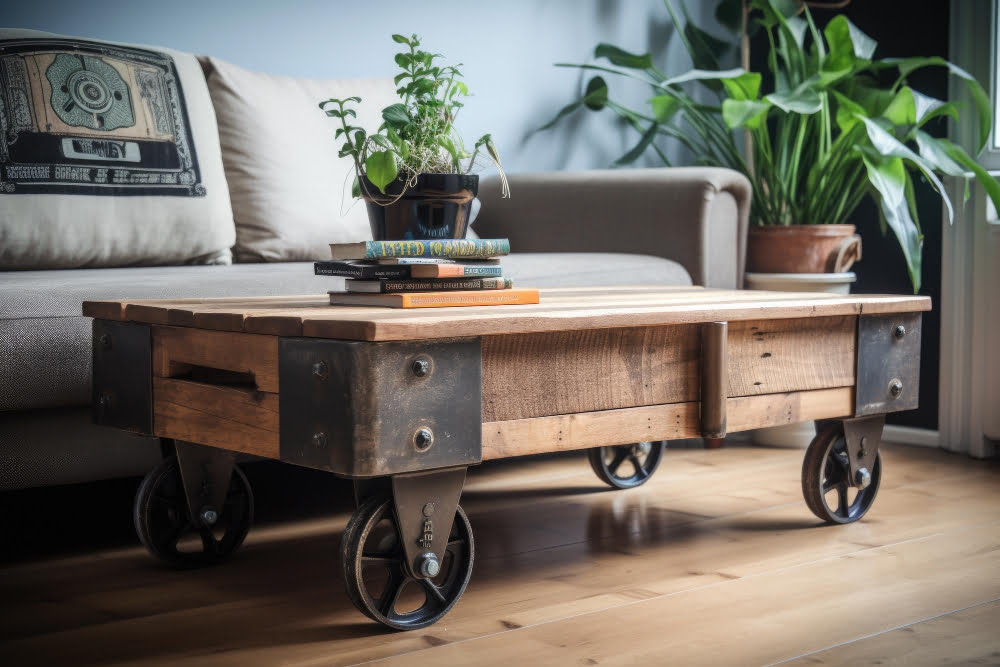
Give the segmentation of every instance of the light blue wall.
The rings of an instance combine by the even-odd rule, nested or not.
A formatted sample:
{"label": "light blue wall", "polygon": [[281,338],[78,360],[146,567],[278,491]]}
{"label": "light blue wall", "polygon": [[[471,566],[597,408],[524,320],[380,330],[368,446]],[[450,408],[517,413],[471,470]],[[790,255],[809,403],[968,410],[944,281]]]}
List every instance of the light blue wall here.
{"label": "light blue wall", "polygon": [[[651,51],[664,71],[677,74],[691,67],[661,0],[513,0],[488,2],[465,0],[272,1],[256,0],[105,0],[5,0],[0,15],[0,26],[35,29],[76,36],[154,45],[214,56],[254,70],[283,75],[325,78],[392,75],[396,73],[392,57],[399,47],[390,40],[390,33],[419,34],[428,50],[443,53],[449,62],[463,62],[466,80],[472,92],[457,125],[467,139],[491,131],[509,172],[606,167],[639,138],[635,131],[622,126],[606,111],[601,114],[582,112],[553,131],[528,135],[578,94],[586,80],[579,71],[552,67],[556,61],[583,62],[589,59],[595,45],[603,40],[637,52]],[[640,104],[650,94],[640,86],[612,92]],[[697,21],[703,25],[714,2],[688,2]]]}

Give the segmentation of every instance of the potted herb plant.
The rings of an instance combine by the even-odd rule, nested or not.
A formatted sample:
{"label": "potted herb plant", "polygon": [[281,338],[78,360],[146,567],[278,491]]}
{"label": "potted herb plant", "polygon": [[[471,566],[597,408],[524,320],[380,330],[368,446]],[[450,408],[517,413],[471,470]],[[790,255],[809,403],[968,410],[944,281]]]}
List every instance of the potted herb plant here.
{"label": "potted herb plant", "polygon": [[[650,149],[668,166],[669,160],[657,144],[662,139],[680,141],[703,164],[733,168],[749,176],[753,192],[747,266],[750,271],[785,272],[830,271],[839,259],[850,261],[853,227],[848,224],[854,211],[867,196],[876,200],[884,229],[890,229],[899,241],[915,293],[921,285],[922,236],[916,213],[913,175],[922,175],[940,194],[951,221],[952,208],[939,177],[945,175],[979,180],[996,206],[1000,206],[1000,186],[960,146],[925,132],[926,123],[938,117],[959,118],[956,104],[924,95],[907,84],[910,73],[925,67],[944,67],[968,86],[978,121],[980,151],[990,132],[990,103],[984,89],[967,73],[940,57],[875,59],[876,42],[840,14],[819,31],[806,4],[793,0],[723,0],[716,17],[743,31],[744,68],[720,70],[718,56],[727,45],[688,22],[679,32],[696,68],[679,76],[667,77],[653,63],[650,54],[634,54],[608,44],[598,45],[594,55],[610,64],[560,64],[602,73],[589,80],[583,97],[562,109],[547,127],[580,107],[612,111],[637,131],[640,139],[616,164],[629,164]],[[646,109],[636,110],[611,100],[604,75],[609,74],[643,81],[653,92]],[[748,70],[748,30],[763,29],[768,37],[767,76]],[[687,88],[696,81],[716,97],[707,104]],[[683,25],[669,0],[665,1],[675,25]]]}
{"label": "potted herb plant", "polygon": [[490,134],[479,137],[470,153],[455,128],[455,119],[469,92],[458,66],[434,64],[442,56],[421,50],[419,37],[395,34],[391,38],[408,49],[395,55],[395,61],[402,71],[394,78],[401,101],[382,109],[383,122],[376,133],[368,134],[364,129],[350,124],[357,112],[350,106],[361,102],[361,98],[329,99],[318,105],[328,116],[339,120],[341,127],[336,130],[336,137],[345,139],[338,155],[353,159],[355,170],[352,195],[365,199],[374,240],[389,240],[441,238],[464,238],[467,232],[472,203],[478,191],[479,176],[469,172],[483,153],[499,169],[503,197],[509,196],[507,181]]}

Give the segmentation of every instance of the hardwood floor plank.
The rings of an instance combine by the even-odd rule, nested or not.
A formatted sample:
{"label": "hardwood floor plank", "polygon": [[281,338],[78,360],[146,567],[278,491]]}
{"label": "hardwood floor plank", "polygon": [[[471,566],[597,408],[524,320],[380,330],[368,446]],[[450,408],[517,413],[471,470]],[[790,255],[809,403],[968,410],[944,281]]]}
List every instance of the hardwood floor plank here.
{"label": "hardwood floor plank", "polygon": [[792,665],[897,664],[1000,664],[1000,599],[990,601],[944,614],[915,623],[802,656],[779,664]]}

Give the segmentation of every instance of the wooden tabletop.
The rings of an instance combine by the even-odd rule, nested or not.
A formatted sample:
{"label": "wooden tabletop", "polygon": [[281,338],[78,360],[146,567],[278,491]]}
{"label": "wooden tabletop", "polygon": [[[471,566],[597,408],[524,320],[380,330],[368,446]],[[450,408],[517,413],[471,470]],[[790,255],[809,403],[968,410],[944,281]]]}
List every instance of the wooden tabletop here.
{"label": "wooden tabletop", "polygon": [[272,335],[319,337],[372,341],[430,339],[501,334],[669,324],[926,311],[932,307],[928,296],[852,295],[712,289],[697,287],[638,287],[551,288],[542,290],[539,305],[407,309],[331,306],[326,295],[115,301],[86,301],[83,305],[83,316],[105,319]]}

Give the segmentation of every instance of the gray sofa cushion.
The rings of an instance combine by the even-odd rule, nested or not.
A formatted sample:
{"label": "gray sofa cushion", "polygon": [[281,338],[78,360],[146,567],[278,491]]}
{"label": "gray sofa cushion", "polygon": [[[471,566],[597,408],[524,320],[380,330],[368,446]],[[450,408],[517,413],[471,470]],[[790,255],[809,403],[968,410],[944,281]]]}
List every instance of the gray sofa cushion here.
{"label": "gray sofa cushion", "polygon": [[[341,285],[340,279],[314,276],[311,263],[278,263],[223,266],[186,266],[15,272],[0,273],[0,411],[26,410],[47,407],[87,405],[90,400],[90,320],[81,316],[81,304],[83,300],[322,294]],[[641,255],[609,254],[530,253],[512,255],[504,261],[505,272],[520,286],[555,286],[643,284],[688,285],[692,281],[681,265],[666,259]]]}

